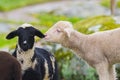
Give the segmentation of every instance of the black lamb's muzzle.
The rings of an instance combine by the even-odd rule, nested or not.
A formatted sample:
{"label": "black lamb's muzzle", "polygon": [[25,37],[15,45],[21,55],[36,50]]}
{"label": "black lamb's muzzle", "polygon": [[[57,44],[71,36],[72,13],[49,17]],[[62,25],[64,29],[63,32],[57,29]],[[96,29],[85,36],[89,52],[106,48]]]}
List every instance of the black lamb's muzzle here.
{"label": "black lamb's muzzle", "polygon": [[28,51],[28,48],[23,48],[23,51]]}
{"label": "black lamb's muzzle", "polygon": [[26,45],[21,44],[23,45],[20,45],[20,48],[24,51],[26,51],[30,48],[29,47],[26,43]]}
{"label": "black lamb's muzzle", "polygon": [[43,36],[42,34],[40,38],[45,38],[46,35],[43,34]]}

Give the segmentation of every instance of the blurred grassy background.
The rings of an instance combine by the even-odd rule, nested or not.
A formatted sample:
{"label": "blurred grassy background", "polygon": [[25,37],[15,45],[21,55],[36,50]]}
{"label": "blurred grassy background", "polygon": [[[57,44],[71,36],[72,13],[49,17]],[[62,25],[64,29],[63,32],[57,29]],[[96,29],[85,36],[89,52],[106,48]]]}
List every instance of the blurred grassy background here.
{"label": "blurred grassy background", "polygon": [[18,8],[30,5],[41,3],[53,1],[56,1],[54,0],[11,0],[13,1],[9,0],[0,0],[0,11],[8,11]]}
{"label": "blurred grassy background", "polygon": [[[93,33],[97,31],[101,31],[108,30],[120,27],[120,24],[115,21],[113,17],[114,16],[99,15],[97,16],[87,17],[86,18],[75,16],[57,15],[53,13],[55,12],[43,12],[39,13],[30,15],[38,20],[37,22],[33,20],[32,22],[29,22],[44,33],[54,24],[58,21],[61,20],[66,20],[72,22],[75,29],[85,34],[89,34]],[[62,45],[47,43],[45,43],[43,44],[49,47],[50,47],[49,51],[53,52],[58,62],[59,68],[60,80],[98,80],[98,76],[95,70],[91,67],[83,60],[80,58],[76,57],[76,55],[74,55],[72,51],[68,49],[61,46]],[[31,5],[45,2],[54,1],[52,0],[11,0],[13,1],[7,0],[1,0],[0,3],[0,11],[7,11],[15,9],[29,5]],[[0,48],[9,47],[9,49],[10,51],[14,49],[16,45],[17,41],[17,38],[10,40],[6,40],[5,38],[8,33],[8,32],[6,33],[1,33],[0,36]],[[17,26],[22,24],[26,22],[23,21],[7,20],[0,20],[0,22],[3,22],[8,24],[12,24],[12,26]],[[109,0],[101,0],[101,5],[108,8],[109,4]],[[118,67],[117,69],[118,75],[118,79],[120,76],[120,70]],[[120,1],[117,2],[118,6],[120,5]],[[16,27],[14,27],[10,30],[12,30],[16,29]],[[1,25],[0,27],[2,27]]]}
{"label": "blurred grassy background", "polygon": [[[101,0],[101,3],[100,4],[105,7],[110,8],[110,0]],[[116,0],[116,7],[119,7],[120,9],[120,0]]]}

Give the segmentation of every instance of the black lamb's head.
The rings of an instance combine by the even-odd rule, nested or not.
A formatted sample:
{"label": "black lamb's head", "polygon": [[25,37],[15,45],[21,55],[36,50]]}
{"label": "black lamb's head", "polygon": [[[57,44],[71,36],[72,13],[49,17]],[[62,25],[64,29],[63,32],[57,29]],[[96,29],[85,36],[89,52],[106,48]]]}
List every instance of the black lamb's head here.
{"label": "black lamb's head", "polygon": [[18,29],[11,32],[6,36],[6,39],[11,39],[17,36],[18,36],[18,44],[20,48],[24,51],[27,51],[28,49],[32,49],[34,44],[34,37],[37,36],[41,38],[44,38],[45,37],[43,33],[37,29],[36,29],[29,24],[28,25],[24,24],[24,29],[23,26],[18,28]]}

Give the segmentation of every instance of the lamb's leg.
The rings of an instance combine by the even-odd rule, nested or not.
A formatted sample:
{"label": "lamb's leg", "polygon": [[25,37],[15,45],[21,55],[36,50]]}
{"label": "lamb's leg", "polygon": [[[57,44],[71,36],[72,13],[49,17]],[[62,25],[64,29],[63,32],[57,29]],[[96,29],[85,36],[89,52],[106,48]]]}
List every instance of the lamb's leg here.
{"label": "lamb's leg", "polygon": [[99,76],[99,80],[109,80],[109,74],[108,67],[108,63],[104,62],[100,63],[96,65],[95,66],[96,69]]}
{"label": "lamb's leg", "polygon": [[110,66],[109,69],[109,79],[112,80],[116,80],[116,77],[115,66]]}

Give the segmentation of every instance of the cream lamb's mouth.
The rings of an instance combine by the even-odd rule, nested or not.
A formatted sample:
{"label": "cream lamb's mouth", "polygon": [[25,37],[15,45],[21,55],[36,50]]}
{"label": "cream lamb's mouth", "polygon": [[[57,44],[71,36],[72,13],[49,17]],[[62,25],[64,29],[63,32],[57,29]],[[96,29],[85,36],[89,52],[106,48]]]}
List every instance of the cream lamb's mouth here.
{"label": "cream lamb's mouth", "polygon": [[46,37],[42,38],[45,39],[49,39]]}
{"label": "cream lamb's mouth", "polygon": [[45,37],[41,40],[48,41],[48,39],[49,38]]}
{"label": "cream lamb's mouth", "polygon": [[44,39],[49,39],[49,36],[47,35],[45,35]]}

